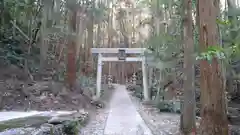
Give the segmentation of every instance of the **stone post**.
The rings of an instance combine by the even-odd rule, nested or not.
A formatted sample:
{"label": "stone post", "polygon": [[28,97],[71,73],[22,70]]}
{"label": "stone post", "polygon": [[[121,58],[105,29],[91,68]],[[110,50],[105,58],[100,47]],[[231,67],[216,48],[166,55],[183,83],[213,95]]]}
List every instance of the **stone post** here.
{"label": "stone post", "polygon": [[136,85],[136,74],[134,73],[132,77],[133,77],[132,80],[133,84]]}
{"label": "stone post", "polygon": [[112,85],[112,76],[110,75],[108,75],[108,87],[110,88]]}

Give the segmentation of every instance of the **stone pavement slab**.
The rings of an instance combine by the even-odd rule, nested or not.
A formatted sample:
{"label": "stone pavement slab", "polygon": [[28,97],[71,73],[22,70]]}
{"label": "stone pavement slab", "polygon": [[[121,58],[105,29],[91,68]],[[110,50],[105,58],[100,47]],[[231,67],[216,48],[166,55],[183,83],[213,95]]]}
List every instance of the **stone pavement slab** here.
{"label": "stone pavement slab", "polygon": [[152,135],[151,131],[150,130],[145,123],[138,112],[137,111],[128,94],[125,86],[121,85],[117,85],[110,104],[110,112],[107,121],[106,126],[104,131],[104,135]]}

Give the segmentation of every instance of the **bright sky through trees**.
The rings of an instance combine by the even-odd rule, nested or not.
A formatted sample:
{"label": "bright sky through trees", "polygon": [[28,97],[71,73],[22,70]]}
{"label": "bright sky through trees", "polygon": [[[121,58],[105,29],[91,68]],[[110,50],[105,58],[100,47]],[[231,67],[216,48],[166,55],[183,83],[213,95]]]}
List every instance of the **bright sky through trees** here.
{"label": "bright sky through trees", "polygon": [[[228,5],[224,2],[226,2],[226,0],[220,0],[221,2],[221,8],[225,8],[225,5]],[[233,0],[235,1],[237,6],[239,6],[240,2],[240,0]]]}

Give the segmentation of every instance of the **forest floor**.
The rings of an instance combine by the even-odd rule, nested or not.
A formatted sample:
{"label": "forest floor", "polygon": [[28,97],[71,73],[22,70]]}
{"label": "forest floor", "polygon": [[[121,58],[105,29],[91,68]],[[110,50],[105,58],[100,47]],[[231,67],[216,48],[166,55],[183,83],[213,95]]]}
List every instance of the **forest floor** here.
{"label": "forest floor", "polygon": [[[75,90],[71,91],[66,89],[61,83],[45,81],[35,82],[30,84],[30,86],[24,82],[21,82],[17,80],[9,79],[8,80],[2,81],[1,80],[0,85],[1,93],[2,93],[0,109],[6,111],[18,111],[37,110],[41,111],[60,110],[77,110],[81,108],[82,108],[88,104],[91,104],[85,101],[83,96],[81,95],[79,90]],[[27,85],[27,87],[25,86],[23,87],[19,85]],[[57,95],[53,92],[56,91]],[[10,87],[14,87],[16,88],[8,88]]]}
{"label": "forest floor", "polygon": [[1,68],[0,71],[0,111],[22,111],[35,110],[39,111],[62,110],[70,111],[74,110],[78,110],[82,108],[87,108],[91,110],[91,107],[89,99],[81,94],[81,90],[83,90],[84,94],[89,96],[91,94],[86,92],[92,88],[84,88],[79,85],[74,89],[70,91],[62,82],[58,82],[51,80],[44,80],[32,81],[27,78],[23,71],[13,66],[6,68]]}
{"label": "forest floor", "polygon": [[[146,103],[133,95],[130,91],[129,94],[132,101],[138,110],[138,111],[146,123],[149,128],[151,129],[153,134],[156,135],[179,135],[181,134],[179,129],[180,121],[180,115],[181,114],[160,112],[160,110],[155,107],[150,103],[151,104]],[[236,103],[230,103],[232,104],[228,106],[230,107],[234,107],[234,108],[230,115],[232,115],[233,118],[228,122],[231,122],[229,126],[230,130],[229,133],[230,131],[229,135],[240,135],[240,126],[239,112],[236,112],[236,108],[240,108],[240,105]],[[201,117],[196,117],[198,118],[196,122],[197,122],[197,127],[199,127]]]}
{"label": "forest floor", "polygon": [[151,129],[153,134],[156,135],[178,135],[180,134],[179,129],[180,116],[179,114],[169,113],[162,113],[156,108],[151,105],[145,104],[138,98],[132,95],[130,91],[129,94],[133,103],[149,128]]}

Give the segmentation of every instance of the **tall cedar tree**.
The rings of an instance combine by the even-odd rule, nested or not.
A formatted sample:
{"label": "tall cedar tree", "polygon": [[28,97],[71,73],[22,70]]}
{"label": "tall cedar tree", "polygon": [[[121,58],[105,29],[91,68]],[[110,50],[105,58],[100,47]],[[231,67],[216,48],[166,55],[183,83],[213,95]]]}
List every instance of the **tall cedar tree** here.
{"label": "tall cedar tree", "polygon": [[[67,58],[68,63],[67,64],[67,82],[70,87],[70,88],[74,87],[76,79],[76,39],[75,39],[76,37],[72,35],[69,35]],[[70,11],[69,14],[69,28],[70,33],[76,33],[76,16],[77,14],[75,6],[70,3],[69,6]]]}
{"label": "tall cedar tree", "polygon": [[195,81],[194,74],[194,65],[193,60],[194,48],[193,33],[193,29],[192,10],[192,0],[184,0],[183,7],[184,7],[183,14],[183,23],[184,29],[183,33],[184,37],[184,71],[186,78],[184,82],[184,100],[182,118],[182,130],[184,134],[188,134],[192,132],[195,132],[196,124],[195,118],[196,120],[195,109],[196,103],[195,98],[195,94],[194,79]]}
{"label": "tall cedar tree", "polygon": [[[200,135],[228,135],[228,123],[226,110],[225,97],[225,92],[223,78],[219,61],[214,57],[211,63],[210,63],[203,59],[200,63],[200,67],[201,79],[200,83],[201,93],[201,117],[202,117],[200,125]],[[219,37],[216,20],[219,13],[219,0],[198,0],[197,6],[198,14],[199,36],[199,43],[202,51],[206,51],[209,46],[219,45]]]}

